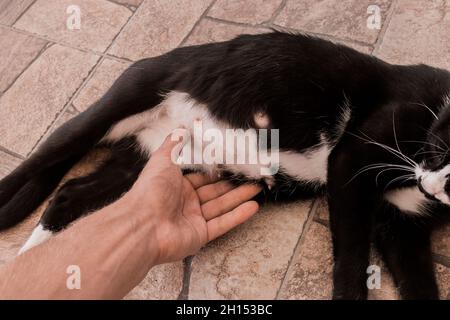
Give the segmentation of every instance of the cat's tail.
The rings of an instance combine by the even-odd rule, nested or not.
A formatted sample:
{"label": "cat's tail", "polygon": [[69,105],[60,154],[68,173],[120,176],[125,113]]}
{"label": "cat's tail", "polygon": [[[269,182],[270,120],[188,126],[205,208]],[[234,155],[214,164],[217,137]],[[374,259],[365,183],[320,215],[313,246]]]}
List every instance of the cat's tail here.
{"label": "cat's tail", "polygon": [[26,218],[51,194],[67,171],[101,140],[112,126],[117,122],[129,116],[143,111],[159,104],[163,98],[160,93],[163,91],[160,84],[168,70],[164,66],[167,59],[163,57],[145,59],[135,63],[122,74],[104,96],[84,112],[73,118],[56,130],[40,148],[10,174],[0,182],[0,230],[10,228]]}

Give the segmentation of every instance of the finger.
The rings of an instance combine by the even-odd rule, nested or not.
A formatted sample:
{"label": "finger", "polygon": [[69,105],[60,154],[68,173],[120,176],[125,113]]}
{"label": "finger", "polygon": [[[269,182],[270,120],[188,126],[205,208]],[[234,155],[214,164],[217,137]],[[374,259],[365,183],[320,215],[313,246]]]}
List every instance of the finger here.
{"label": "finger", "polygon": [[153,156],[156,157],[166,157],[164,158],[170,157],[173,163],[176,163],[181,151],[184,146],[189,140],[190,136],[190,132],[183,128],[178,128],[173,130],[171,134],[167,136],[161,146],[154,152]]}
{"label": "finger", "polygon": [[181,172],[178,166],[174,166],[177,162],[178,157],[183,147],[187,142],[189,138],[189,131],[185,129],[179,128],[181,129],[176,129],[169,135],[165,139],[161,146],[157,150],[153,152],[150,159],[147,164],[144,168],[142,174],[145,175],[149,172],[153,172],[155,169],[162,170],[167,170],[168,168],[175,169]]}
{"label": "finger", "polygon": [[229,212],[225,214],[211,220],[207,222],[208,242],[213,240],[246,221],[252,217],[258,211],[259,207],[258,203],[255,201],[249,201],[242,204],[236,208]]}
{"label": "finger", "polygon": [[202,205],[202,211],[204,216],[207,221],[232,210],[237,207],[241,204],[251,199],[263,189],[259,185],[251,184],[246,185],[242,185],[230,191],[219,197],[209,201]]}
{"label": "finger", "polygon": [[209,201],[219,197],[225,194],[235,188],[232,184],[226,181],[221,181],[214,183],[205,185],[197,189],[197,193],[200,200],[200,203],[203,204]]}
{"label": "finger", "polygon": [[191,173],[184,176],[189,180],[189,181],[194,189],[197,189],[203,186],[216,182],[219,178],[216,176],[212,176],[207,174],[199,173]]}

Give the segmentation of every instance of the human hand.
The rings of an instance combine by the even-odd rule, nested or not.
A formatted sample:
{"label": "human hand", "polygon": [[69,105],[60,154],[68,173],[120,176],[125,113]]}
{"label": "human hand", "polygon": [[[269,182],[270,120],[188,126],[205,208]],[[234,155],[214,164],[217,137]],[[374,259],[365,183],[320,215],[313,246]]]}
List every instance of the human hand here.
{"label": "human hand", "polygon": [[195,253],[208,242],[222,235],[238,225],[246,221],[256,213],[259,207],[256,201],[249,201],[261,191],[261,187],[255,184],[243,185],[236,187],[225,181],[217,181],[213,178],[203,174],[191,174],[184,176],[179,167],[170,159],[174,149],[181,144],[179,140],[174,140],[169,136],[160,148],[155,152],[132,188],[120,201],[125,202],[127,207],[131,207],[138,220],[134,223],[145,224],[152,220],[152,239],[155,239],[157,248],[157,264],[178,260]]}

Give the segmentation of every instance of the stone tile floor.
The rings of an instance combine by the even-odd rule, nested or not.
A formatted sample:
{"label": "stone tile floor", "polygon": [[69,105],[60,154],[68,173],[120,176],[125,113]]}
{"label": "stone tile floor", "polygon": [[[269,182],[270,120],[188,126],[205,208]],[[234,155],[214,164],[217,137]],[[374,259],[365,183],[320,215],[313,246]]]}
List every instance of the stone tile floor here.
{"label": "stone tile floor", "polygon": [[[354,47],[359,50],[399,64],[424,63],[450,69],[450,1],[444,0],[196,0],[0,0],[0,177],[4,176],[30,155],[55,128],[86,108],[105,91],[114,80],[131,62],[144,57],[155,56],[176,47],[228,39],[242,33],[260,33],[275,27],[282,30],[306,32]],[[249,222],[209,245],[192,259],[154,268],[140,285],[128,295],[128,299],[330,299],[332,259],[326,204],[321,198],[311,201],[279,206],[268,206]],[[450,278],[450,228],[438,231],[434,238],[433,249],[442,298],[449,298]],[[10,260],[29,234],[45,204],[32,217],[17,227],[0,234],[0,264]],[[396,292],[388,273],[382,272],[382,288],[369,292],[372,299],[397,299]],[[73,177],[89,171],[102,156],[101,151],[89,156],[68,175]],[[80,30],[70,30],[65,23],[72,13],[65,10],[72,5],[79,6],[81,14]],[[380,13],[380,28],[368,28],[367,20],[373,13],[373,4]],[[374,263],[380,264],[379,259],[373,256]]]}

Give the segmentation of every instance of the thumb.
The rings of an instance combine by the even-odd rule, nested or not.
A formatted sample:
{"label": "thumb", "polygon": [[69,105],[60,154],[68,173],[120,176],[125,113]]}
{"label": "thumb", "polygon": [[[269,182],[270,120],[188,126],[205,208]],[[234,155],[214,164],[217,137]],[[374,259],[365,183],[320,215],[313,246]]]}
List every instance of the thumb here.
{"label": "thumb", "polygon": [[182,128],[178,128],[173,130],[171,134],[167,136],[162,144],[155,153],[153,157],[158,157],[169,158],[172,162],[172,163],[176,164],[181,151],[185,144],[189,141],[190,137],[190,132],[186,129]]}
{"label": "thumb", "polygon": [[141,176],[146,176],[155,173],[155,169],[158,172],[163,168],[167,169],[167,167],[174,167],[179,168],[176,166],[178,158],[183,147],[190,138],[190,134],[188,130],[180,128],[175,130],[167,136],[159,148],[154,152],[152,154],[149,161],[142,171]]}

